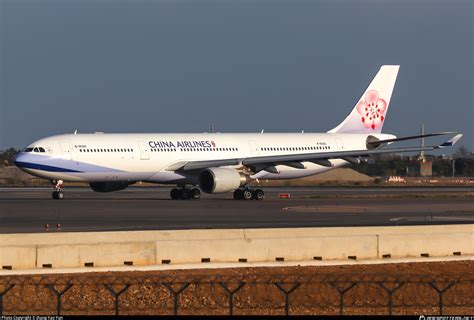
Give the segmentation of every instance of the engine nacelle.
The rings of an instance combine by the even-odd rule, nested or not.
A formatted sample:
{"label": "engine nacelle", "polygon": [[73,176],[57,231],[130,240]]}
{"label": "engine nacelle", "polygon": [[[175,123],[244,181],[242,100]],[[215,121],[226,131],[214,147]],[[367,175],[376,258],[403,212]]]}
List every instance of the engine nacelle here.
{"label": "engine nacelle", "polygon": [[106,182],[93,182],[89,184],[91,189],[96,192],[110,192],[122,190],[128,187],[130,183],[127,181],[110,181]]}
{"label": "engine nacelle", "polygon": [[200,172],[199,179],[199,186],[201,190],[207,193],[220,193],[232,191],[246,184],[248,180],[248,177],[234,169],[228,168],[208,168]]}

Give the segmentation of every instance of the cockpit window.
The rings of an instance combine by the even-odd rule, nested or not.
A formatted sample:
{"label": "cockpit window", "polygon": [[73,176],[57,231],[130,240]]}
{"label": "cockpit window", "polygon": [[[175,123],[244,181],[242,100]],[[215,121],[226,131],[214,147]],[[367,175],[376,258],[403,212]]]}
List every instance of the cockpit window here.
{"label": "cockpit window", "polygon": [[41,147],[30,147],[26,148],[23,152],[33,152],[44,153],[46,152],[45,148]]}

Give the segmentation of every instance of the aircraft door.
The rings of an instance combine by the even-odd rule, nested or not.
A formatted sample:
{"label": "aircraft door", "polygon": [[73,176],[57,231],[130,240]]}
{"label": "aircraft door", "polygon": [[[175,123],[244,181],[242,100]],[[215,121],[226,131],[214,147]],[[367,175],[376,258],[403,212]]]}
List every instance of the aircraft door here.
{"label": "aircraft door", "polygon": [[249,141],[250,151],[252,156],[256,156],[260,154],[260,150],[259,150],[257,142],[255,140],[251,140]]}
{"label": "aircraft door", "polygon": [[60,141],[60,145],[63,157],[68,160],[72,159],[70,147],[68,141],[64,140],[62,141]]}
{"label": "aircraft door", "polygon": [[143,141],[138,141],[139,148],[140,152],[140,159],[143,160],[149,160],[149,148],[147,144]]}

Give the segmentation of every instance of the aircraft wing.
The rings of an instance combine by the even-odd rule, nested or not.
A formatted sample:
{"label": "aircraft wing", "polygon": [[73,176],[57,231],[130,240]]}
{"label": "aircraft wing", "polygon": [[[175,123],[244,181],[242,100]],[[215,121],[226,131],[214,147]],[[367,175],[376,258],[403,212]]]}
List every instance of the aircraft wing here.
{"label": "aircraft wing", "polygon": [[462,138],[462,134],[458,134],[440,145],[421,147],[389,148],[383,148],[368,150],[356,150],[346,151],[324,152],[299,154],[267,156],[260,156],[241,158],[237,158],[218,160],[190,161],[182,164],[179,169],[184,171],[199,170],[211,167],[229,166],[236,165],[242,165],[250,167],[257,172],[263,170],[271,172],[276,172],[275,165],[285,165],[297,168],[305,168],[300,162],[313,162],[325,166],[332,166],[328,159],[343,159],[349,162],[358,163],[358,158],[381,154],[392,153],[400,153],[435,150],[453,146]]}

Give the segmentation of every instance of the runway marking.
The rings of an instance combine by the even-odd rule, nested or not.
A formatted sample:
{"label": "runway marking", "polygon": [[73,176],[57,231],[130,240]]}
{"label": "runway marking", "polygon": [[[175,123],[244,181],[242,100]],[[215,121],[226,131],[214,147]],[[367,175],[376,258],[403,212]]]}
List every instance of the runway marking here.
{"label": "runway marking", "polygon": [[446,216],[432,216],[428,214],[424,216],[408,217],[397,217],[389,219],[389,220],[393,222],[404,221],[420,221],[433,220],[454,221],[474,221],[474,217],[466,217]]}
{"label": "runway marking", "polygon": [[373,210],[372,208],[362,207],[337,206],[320,206],[316,207],[312,206],[294,206],[290,207],[287,207],[281,208],[286,211],[310,212],[319,212],[323,213],[330,212],[343,212],[358,213],[362,213],[370,211],[374,211]]}

